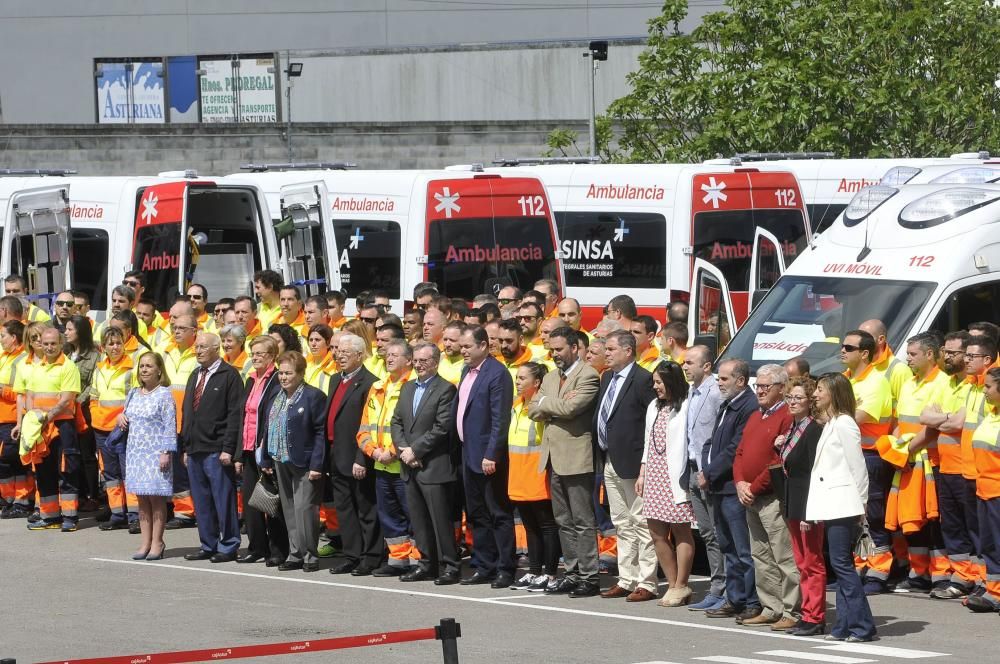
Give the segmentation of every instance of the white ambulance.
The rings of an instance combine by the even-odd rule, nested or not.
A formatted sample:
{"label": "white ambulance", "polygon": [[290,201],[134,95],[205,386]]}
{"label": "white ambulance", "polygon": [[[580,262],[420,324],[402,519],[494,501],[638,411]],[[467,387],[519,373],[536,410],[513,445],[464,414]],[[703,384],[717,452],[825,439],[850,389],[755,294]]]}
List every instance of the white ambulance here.
{"label": "white ambulance", "polygon": [[[562,284],[563,278],[556,255],[554,220],[544,186],[537,178],[512,173],[496,174],[427,170],[423,171],[313,170],[280,170],[288,165],[274,165],[274,170],[264,165],[251,168],[259,172],[228,175],[219,180],[231,183],[251,183],[261,188],[269,198],[293,188],[312,188],[314,195],[307,202],[323,220],[323,228],[333,228],[333,239],[339,249],[337,265],[343,290],[348,297],[348,313],[354,313],[354,299],[362,290],[381,289],[389,293],[392,311],[400,316],[405,302],[412,300],[414,286],[423,281],[434,282],[448,296],[470,300],[480,293],[497,292],[507,284],[529,290],[539,278],[551,278]],[[325,196],[329,204],[324,208],[317,203]]]}
{"label": "white ambulance", "polygon": [[689,324],[696,342],[726,347],[720,359],[743,358],[756,370],[762,364],[803,356],[810,364],[813,375],[842,370],[839,355],[843,335],[868,319],[881,319],[888,327],[888,344],[902,357],[908,336],[932,328],[946,333],[980,320],[1000,321],[1000,185],[917,184],[900,186],[877,185],[860,191],[837,221],[801,256],[775,284],[731,340],[717,333],[719,321],[730,321],[736,316],[724,287],[720,298],[716,284],[695,284]]}
{"label": "white ambulance", "polygon": [[754,167],[683,165],[609,165],[538,160],[509,160],[507,166],[485,169],[491,173],[530,175],[542,179],[552,199],[560,241],[560,253],[566,277],[566,294],[583,304],[585,328],[600,321],[602,308],[615,295],[628,293],[641,311],[663,321],[667,302],[686,299],[696,260],[710,266],[716,278],[728,283],[737,320],[742,321],[748,313],[755,292],[766,290],[805,247],[811,232],[799,184],[791,173],[772,169],[768,173]]}
{"label": "white ambulance", "polygon": [[[48,178],[27,183],[33,186],[2,191],[0,205],[5,211],[0,272],[21,274],[28,280],[30,297],[37,300],[37,306],[49,311],[52,298],[63,289],[85,290],[91,296],[93,310],[105,310],[112,290],[127,269],[141,269],[147,276],[146,294],[165,312],[178,292],[184,292],[190,283],[203,283],[211,299],[253,293],[252,274],[263,268],[279,269],[289,281],[293,278],[293,263],[279,255],[274,226],[262,191],[251,184],[225,183],[173,173],[158,177],[82,177]],[[318,258],[336,253],[324,246]],[[289,222],[291,236],[301,223]],[[331,287],[340,288],[335,279]]]}

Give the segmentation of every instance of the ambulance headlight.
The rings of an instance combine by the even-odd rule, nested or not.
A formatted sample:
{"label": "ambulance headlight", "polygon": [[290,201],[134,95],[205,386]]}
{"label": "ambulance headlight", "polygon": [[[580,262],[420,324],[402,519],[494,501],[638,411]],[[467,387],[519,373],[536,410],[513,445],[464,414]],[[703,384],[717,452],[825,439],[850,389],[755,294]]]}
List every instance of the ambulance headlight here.
{"label": "ambulance headlight", "polygon": [[937,184],[975,184],[990,183],[1000,179],[1000,170],[981,167],[966,167],[954,170],[930,180],[930,183]]}
{"label": "ambulance headlight", "polygon": [[896,186],[908,183],[914,177],[921,172],[920,168],[909,166],[898,166],[890,169],[884,174],[880,181],[880,184],[890,186]]}
{"label": "ambulance headlight", "polygon": [[864,188],[857,193],[846,208],[844,214],[844,225],[850,227],[856,225],[866,218],[886,201],[899,192],[897,188],[886,186],[878,185]]}
{"label": "ambulance headlight", "polygon": [[1000,191],[996,191],[967,187],[949,189],[937,192],[916,200],[904,207],[899,216],[899,223],[906,228],[920,229],[935,226],[982,207],[1000,199]]}

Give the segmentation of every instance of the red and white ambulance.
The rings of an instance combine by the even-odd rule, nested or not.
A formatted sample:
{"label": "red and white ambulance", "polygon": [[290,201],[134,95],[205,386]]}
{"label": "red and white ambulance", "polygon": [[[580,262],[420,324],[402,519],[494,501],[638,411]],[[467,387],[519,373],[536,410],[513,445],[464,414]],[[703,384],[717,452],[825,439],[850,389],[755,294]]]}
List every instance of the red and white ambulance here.
{"label": "red and white ambulance", "polygon": [[327,217],[339,253],[337,262],[342,288],[349,297],[348,310],[353,311],[353,298],[364,290],[381,289],[388,291],[394,313],[403,311],[404,302],[412,300],[413,288],[422,281],[434,282],[448,296],[471,300],[477,293],[497,292],[507,284],[529,290],[539,278],[552,278],[561,284],[563,279],[556,253],[554,219],[544,186],[538,178],[511,173],[483,173],[444,171],[274,170],[257,167],[260,172],[229,175],[220,181],[252,183],[272,197],[290,187],[314,186],[321,196],[324,191],[329,205],[319,213]]}

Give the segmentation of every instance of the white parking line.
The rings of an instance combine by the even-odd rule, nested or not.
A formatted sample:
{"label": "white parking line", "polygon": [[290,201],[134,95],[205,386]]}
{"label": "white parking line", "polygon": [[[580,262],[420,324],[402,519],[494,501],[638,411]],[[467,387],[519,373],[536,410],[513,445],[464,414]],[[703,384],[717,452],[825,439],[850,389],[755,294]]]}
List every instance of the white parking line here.
{"label": "white parking line", "polygon": [[694,658],[697,661],[715,662],[722,664],[788,664],[774,660],[759,659],[754,657],[745,657],[720,655],[710,656]]}
{"label": "white parking line", "polygon": [[800,652],[788,650],[772,650],[768,651],[761,651],[754,654],[763,655],[785,657],[797,659],[804,659],[816,662],[826,662],[832,664],[863,664],[877,661],[876,660],[836,655],[831,655],[813,652]]}
{"label": "white parking line", "polygon": [[889,657],[905,659],[916,659],[947,656],[951,656],[946,653],[898,648],[886,646],[881,646],[864,643],[853,644],[841,643],[843,644],[824,646],[817,646],[817,648],[841,652],[846,652],[885,657]]}
{"label": "white parking line", "polygon": [[398,588],[390,588],[338,582],[309,578],[312,575],[279,576],[196,566],[144,561],[137,561],[99,558],[93,557],[91,561],[114,564],[140,566],[149,568],[172,569],[191,572],[235,576],[290,583],[298,583],[385,593],[452,600],[499,606],[514,606],[537,610],[593,617],[672,626],[738,634],[748,637],[752,636],[776,639],[793,640],[801,644],[819,641],[772,632],[751,631],[744,628],[720,626],[641,616],[569,608],[547,604],[500,601],[495,598],[483,598]]}

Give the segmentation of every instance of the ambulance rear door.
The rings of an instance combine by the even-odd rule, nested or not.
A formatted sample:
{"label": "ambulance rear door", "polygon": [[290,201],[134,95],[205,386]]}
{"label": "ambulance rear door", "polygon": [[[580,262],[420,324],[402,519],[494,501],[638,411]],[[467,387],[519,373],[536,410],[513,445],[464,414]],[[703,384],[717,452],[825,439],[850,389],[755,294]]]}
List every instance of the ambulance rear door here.
{"label": "ambulance rear door", "polygon": [[323,181],[313,181],[281,186],[281,220],[275,227],[276,238],[280,245],[282,259],[286,262],[288,272],[291,276],[290,283],[299,287],[304,297],[321,294],[329,290],[340,290],[341,282],[337,258],[338,253],[328,206],[328,189]]}
{"label": "ambulance rear door", "polygon": [[695,259],[690,293],[691,297],[688,330],[692,345],[707,345],[713,352],[713,356],[717,356],[728,344],[737,327],[733,312],[733,305],[729,287],[721,271],[701,258]]}
{"label": "ambulance rear door", "polygon": [[750,284],[749,298],[751,311],[785,271],[785,264],[780,242],[774,234],[758,226],[755,230],[751,261]]}
{"label": "ambulance rear door", "polygon": [[72,288],[71,278],[72,242],[70,221],[69,184],[20,190],[11,195],[8,219],[11,226],[10,271],[25,278],[29,300],[44,311],[52,311],[52,302],[58,293]]}

